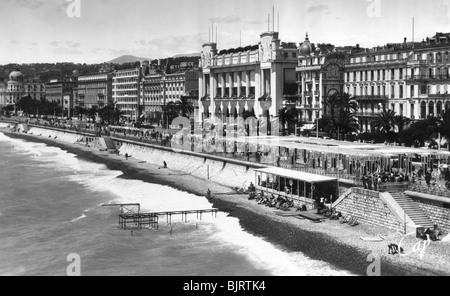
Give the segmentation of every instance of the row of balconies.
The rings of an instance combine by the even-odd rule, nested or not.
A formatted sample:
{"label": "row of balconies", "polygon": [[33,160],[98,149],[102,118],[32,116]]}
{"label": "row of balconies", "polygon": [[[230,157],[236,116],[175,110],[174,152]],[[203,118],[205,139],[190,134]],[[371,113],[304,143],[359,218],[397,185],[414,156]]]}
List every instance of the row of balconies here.
{"label": "row of balconies", "polygon": [[303,92],[303,94],[305,97],[320,96],[320,91],[307,91]]}
{"label": "row of balconies", "polygon": [[322,108],[323,107],[319,104],[303,104],[300,103],[296,104],[297,107],[301,109],[310,109],[321,110]]}
{"label": "row of balconies", "polygon": [[351,68],[361,66],[365,66],[365,67],[373,65],[373,66],[384,65],[391,65],[402,64],[406,64],[407,60],[405,59],[397,59],[393,60],[375,61],[357,62],[351,62],[345,65],[345,68]]}
{"label": "row of balconies", "polygon": [[211,61],[211,66],[222,66],[235,65],[253,63],[258,62],[260,61],[259,56],[259,52],[249,53],[245,52],[247,53],[239,53],[238,56],[232,55],[234,56],[225,56],[223,55],[214,57]]}
{"label": "row of balconies", "polygon": [[408,76],[407,75],[406,80],[412,81],[417,80],[417,81],[428,80],[450,80],[450,74],[437,74],[435,75],[416,75]]}

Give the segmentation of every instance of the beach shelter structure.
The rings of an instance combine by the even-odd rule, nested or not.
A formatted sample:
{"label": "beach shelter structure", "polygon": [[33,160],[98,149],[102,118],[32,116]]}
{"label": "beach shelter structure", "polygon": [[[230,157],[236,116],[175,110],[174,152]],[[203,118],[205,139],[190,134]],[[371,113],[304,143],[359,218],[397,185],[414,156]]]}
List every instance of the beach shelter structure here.
{"label": "beach shelter structure", "polygon": [[309,208],[315,208],[315,201],[316,201],[323,197],[327,199],[329,198],[334,202],[338,197],[338,182],[337,178],[284,169],[283,168],[271,167],[272,168],[255,169],[255,181],[257,190],[267,195],[281,196],[292,199],[298,204],[305,205]]}

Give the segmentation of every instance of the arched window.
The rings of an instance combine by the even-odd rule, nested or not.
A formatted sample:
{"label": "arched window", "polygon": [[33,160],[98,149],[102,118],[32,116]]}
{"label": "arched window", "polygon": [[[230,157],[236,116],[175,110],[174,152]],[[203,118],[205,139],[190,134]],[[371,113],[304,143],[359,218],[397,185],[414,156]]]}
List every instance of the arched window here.
{"label": "arched window", "polygon": [[443,105],[441,101],[438,101],[437,106],[437,115],[439,115],[443,113],[442,111],[443,111],[442,109]]}
{"label": "arched window", "polygon": [[421,105],[421,119],[425,119],[426,117],[426,111],[427,111],[426,109],[427,105],[426,107],[426,102],[422,102]]}
{"label": "arched window", "polygon": [[445,105],[445,111],[449,109],[450,109],[450,102],[446,102]]}
{"label": "arched window", "polygon": [[429,104],[429,115],[434,115],[434,104],[435,106],[434,102],[431,101]]}

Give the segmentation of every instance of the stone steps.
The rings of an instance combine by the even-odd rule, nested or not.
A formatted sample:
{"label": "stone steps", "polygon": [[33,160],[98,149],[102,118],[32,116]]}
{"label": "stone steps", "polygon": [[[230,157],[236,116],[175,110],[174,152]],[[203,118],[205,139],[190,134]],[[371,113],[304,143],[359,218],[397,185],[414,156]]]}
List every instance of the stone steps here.
{"label": "stone steps", "polygon": [[398,192],[389,192],[393,198],[397,203],[405,212],[412,221],[417,225],[425,227],[433,227],[434,223],[412,199],[408,197],[403,193],[396,191]]}

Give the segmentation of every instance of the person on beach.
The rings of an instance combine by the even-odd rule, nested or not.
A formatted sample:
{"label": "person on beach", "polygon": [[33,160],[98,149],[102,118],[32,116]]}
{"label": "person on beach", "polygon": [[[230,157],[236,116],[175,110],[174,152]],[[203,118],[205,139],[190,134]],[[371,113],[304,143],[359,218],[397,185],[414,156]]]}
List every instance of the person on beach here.
{"label": "person on beach", "polygon": [[127,161],[129,157],[129,156],[126,152],[125,157]]}
{"label": "person on beach", "polygon": [[210,201],[211,201],[213,197],[212,196],[211,190],[209,188],[207,191],[206,198]]}
{"label": "person on beach", "polygon": [[163,163],[163,168],[166,169],[168,168],[168,166],[165,160]]}

